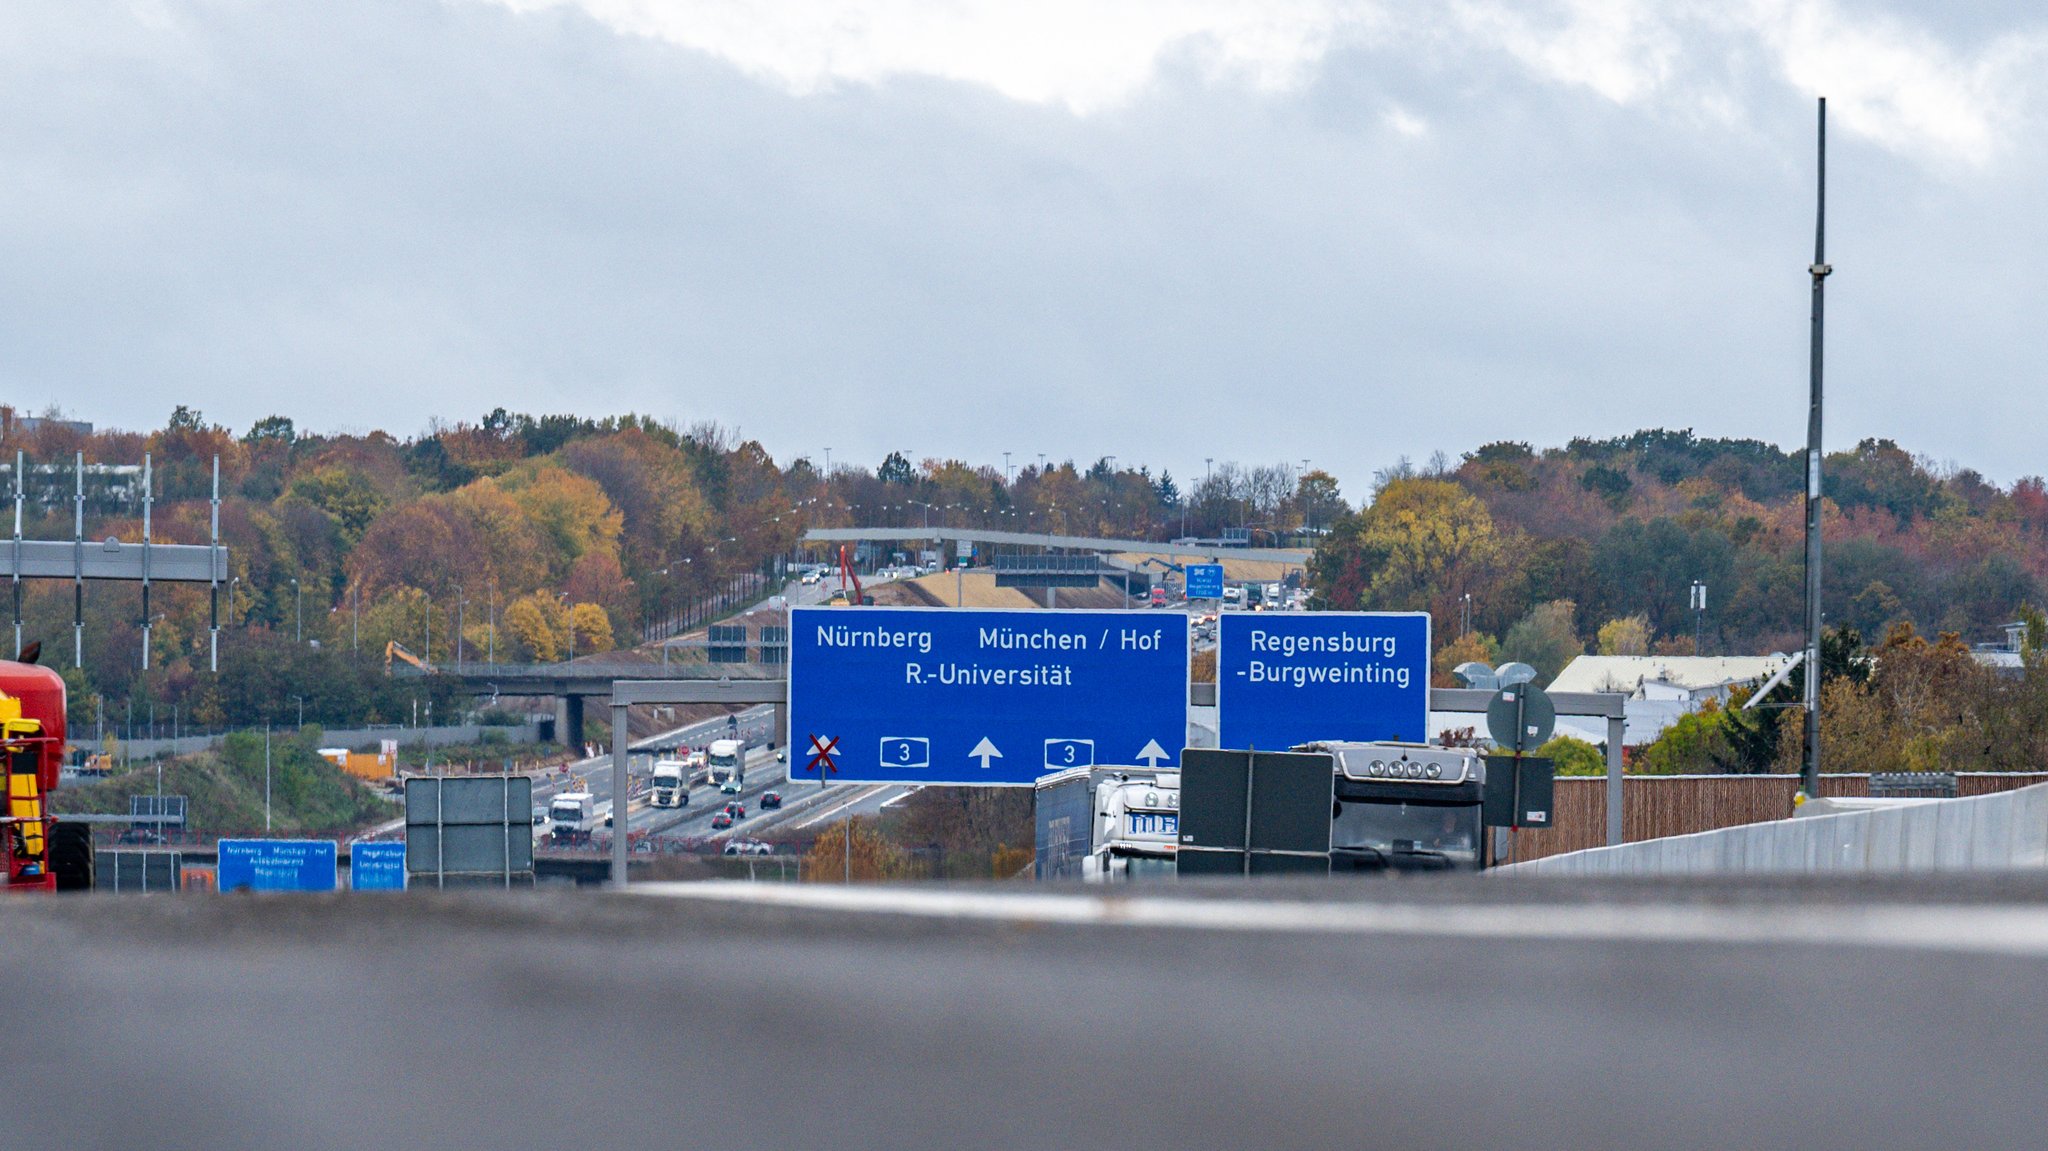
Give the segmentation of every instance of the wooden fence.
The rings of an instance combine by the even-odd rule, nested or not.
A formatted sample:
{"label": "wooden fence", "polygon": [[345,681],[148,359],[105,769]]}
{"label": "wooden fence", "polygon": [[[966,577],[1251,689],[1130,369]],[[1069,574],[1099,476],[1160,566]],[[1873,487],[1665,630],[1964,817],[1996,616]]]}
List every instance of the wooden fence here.
{"label": "wooden fence", "polygon": [[[1789,817],[1799,778],[1793,775],[1632,775],[1624,778],[1624,836],[1630,842],[1766,821]],[[1525,861],[1606,844],[1606,780],[1601,777],[1571,777],[1557,779],[1552,828],[1515,831],[1511,861]],[[2001,792],[2048,781],[2048,772],[2026,773],[1958,773],[1958,797]],[[1823,774],[1820,791],[1825,796],[1867,796],[1869,776],[1865,774]]]}

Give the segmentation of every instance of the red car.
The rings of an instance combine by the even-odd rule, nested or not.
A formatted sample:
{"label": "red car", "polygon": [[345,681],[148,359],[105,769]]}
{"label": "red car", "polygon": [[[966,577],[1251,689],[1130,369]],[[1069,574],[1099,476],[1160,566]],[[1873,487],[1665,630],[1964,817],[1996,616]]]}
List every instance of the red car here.
{"label": "red car", "polygon": [[734,820],[728,812],[720,811],[713,816],[711,826],[713,830],[724,830],[732,827]]}

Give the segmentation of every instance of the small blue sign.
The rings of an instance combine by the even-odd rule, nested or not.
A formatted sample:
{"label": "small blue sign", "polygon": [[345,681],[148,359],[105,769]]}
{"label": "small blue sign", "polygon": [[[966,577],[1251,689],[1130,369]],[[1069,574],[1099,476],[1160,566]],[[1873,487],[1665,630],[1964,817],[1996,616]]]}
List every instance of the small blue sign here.
{"label": "small blue sign", "polygon": [[1218,728],[1221,747],[1281,750],[1316,740],[1425,742],[1428,732],[1431,621],[1427,613],[1225,613],[1220,618],[1218,644]]}
{"label": "small blue sign", "polygon": [[217,889],[222,892],[245,891],[334,891],[337,886],[337,844],[331,840],[221,840],[218,844]]}
{"label": "small blue sign", "polygon": [[1186,738],[1189,668],[1187,615],[1149,611],[1024,610],[1002,611],[883,607],[793,607],[789,672],[790,776],[791,782],[1028,785],[1053,772],[1087,764],[1176,766]]}
{"label": "small blue sign", "polygon": [[1184,581],[1184,597],[1188,599],[1222,599],[1224,591],[1224,567],[1219,563],[1185,565],[1183,569]]}
{"label": "small blue sign", "polygon": [[407,848],[403,841],[359,842],[350,844],[350,888],[357,891],[402,891],[406,889],[405,857]]}

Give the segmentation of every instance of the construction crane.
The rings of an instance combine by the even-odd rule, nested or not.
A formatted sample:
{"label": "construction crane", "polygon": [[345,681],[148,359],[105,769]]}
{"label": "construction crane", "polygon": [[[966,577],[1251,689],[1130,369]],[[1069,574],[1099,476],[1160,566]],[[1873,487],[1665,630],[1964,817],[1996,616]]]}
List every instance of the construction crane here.
{"label": "construction crane", "polygon": [[[839,550],[838,563],[842,586],[827,602],[832,605],[874,605],[873,597],[865,593],[855,571],[849,546],[843,543]],[[851,594],[846,591],[850,586]]]}

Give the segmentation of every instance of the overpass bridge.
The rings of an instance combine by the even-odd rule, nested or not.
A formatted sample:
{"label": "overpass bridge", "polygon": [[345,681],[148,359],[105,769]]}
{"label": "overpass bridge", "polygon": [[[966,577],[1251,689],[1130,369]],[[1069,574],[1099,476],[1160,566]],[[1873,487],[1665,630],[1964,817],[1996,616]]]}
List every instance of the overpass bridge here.
{"label": "overpass bridge", "polygon": [[1180,560],[1217,561],[1232,559],[1306,565],[1313,553],[1309,549],[1241,547],[1211,542],[1167,542],[958,528],[901,526],[897,527],[810,528],[801,538],[805,543],[949,541],[998,546],[1107,553],[1137,553],[1164,556]]}
{"label": "overpass bridge", "polygon": [[569,747],[583,746],[586,701],[594,697],[610,701],[618,681],[719,682],[768,682],[774,686],[760,688],[780,696],[786,670],[778,664],[681,662],[649,663],[614,660],[579,660],[544,664],[478,663],[433,666],[429,671],[401,664],[393,666],[392,675],[401,678],[428,678],[451,683],[476,695],[531,697],[545,696],[556,698],[556,738]]}

